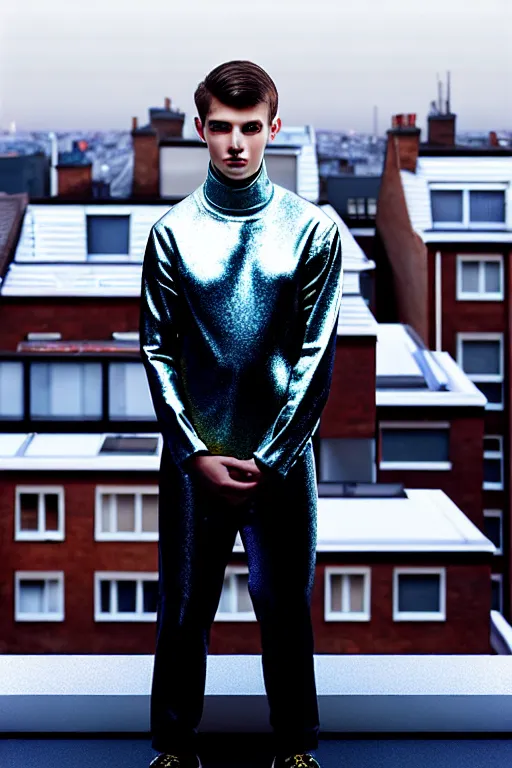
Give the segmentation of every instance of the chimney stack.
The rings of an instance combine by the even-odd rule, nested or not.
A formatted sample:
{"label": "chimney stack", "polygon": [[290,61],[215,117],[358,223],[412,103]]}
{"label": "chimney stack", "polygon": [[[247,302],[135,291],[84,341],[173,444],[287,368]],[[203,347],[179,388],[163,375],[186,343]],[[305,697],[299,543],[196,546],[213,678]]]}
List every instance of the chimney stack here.
{"label": "chimney stack", "polygon": [[496,147],[500,146],[497,135],[496,131],[490,131],[489,136],[489,142],[490,146]]}
{"label": "chimney stack", "polygon": [[387,131],[388,139],[388,149],[390,143],[393,142],[395,147],[400,169],[410,171],[415,173],[419,151],[420,135],[421,131],[416,125],[416,113],[408,113],[406,114],[397,114],[392,116],[392,128]]}
{"label": "chimney stack", "polygon": [[169,97],[165,97],[164,103],[166,111],[170,111],[171,107],[171,100]]}
{"label": "chimney stack", "polygon": [[136,131],[138,127],[138,119],[135,115],[133,118],[132,116],[132,131]]}
{"label": "chimney stack", "polygon": [[57,172],[57,196],[68,198],[85,198],[92,197],[93,191],[92,168],[92,163],[87,157],[84,151],[78,146],[81,142],[74,142],[72,151],[65,152],[58,154],[58,161],[56,166]]}

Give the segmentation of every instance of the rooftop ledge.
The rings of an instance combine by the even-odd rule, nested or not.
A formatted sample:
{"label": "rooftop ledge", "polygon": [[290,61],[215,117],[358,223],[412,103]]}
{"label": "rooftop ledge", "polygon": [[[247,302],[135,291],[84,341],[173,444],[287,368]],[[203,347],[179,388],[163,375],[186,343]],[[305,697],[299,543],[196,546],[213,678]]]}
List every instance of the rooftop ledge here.
{"label": "rooftop ledge", "polygon": [[[509,655],[352,655],[315,655],[317,689],[322,733],[409,733],[497,733],[510,732],[512,720],[512,659]],[[0,655],[0,733],[149,733],[150,692],[153,655],[56,655]],[[205,733],[269,733],[268,708],[262,675],[260,655],[208,655],[205,704],[199,731]]]}

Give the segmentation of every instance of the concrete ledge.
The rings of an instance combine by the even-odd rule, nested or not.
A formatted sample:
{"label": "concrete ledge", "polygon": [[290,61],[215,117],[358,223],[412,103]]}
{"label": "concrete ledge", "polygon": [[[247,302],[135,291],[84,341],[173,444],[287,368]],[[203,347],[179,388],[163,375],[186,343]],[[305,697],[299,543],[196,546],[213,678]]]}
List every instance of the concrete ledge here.
{"label": "concrete ledge", "polygon": [[[315,660],[321,731],[334,733],[353,732],[510,732],[512,728],[512,656],[424,655],[316,655]],[[153,655],[2,655],[0,659],[0,733],[77,733],[148,732]],[[234,733],[269,732],[268,709],[259,655],[209,655],[208,661],[204,712],[199,731],[204,732]]]}

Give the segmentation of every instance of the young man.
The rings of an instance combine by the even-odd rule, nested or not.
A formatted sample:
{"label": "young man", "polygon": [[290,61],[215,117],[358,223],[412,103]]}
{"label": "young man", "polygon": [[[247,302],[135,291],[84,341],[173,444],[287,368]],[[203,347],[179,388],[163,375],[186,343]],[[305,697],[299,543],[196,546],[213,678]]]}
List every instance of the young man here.
{"label": "young man", "polygon": [[341,297],[342,271],[340,236],[337,226],[320,208],[270,180],[263,157],[267,143],[273,141],[280,128],[277,91],[268,73],[252,62],[235,60],[216,67],[195,91],[197,133],[208,146],[210,158],[205,183],[171,209],[151,228],[143,263],[140,326],[141,353],[164,443],[159,478],[159,592],[156,647],[151,696],[152,747],[159,753],[150,764],[154,768],[198,768],[197,727],[202,716],[209,637],[238,529],[249,561],[248,589],[261,632],[263,674],[276,745],[272,768],[319,767],[311,752],[317,748],[319,728],[310,608],[316,557],[317,484],[311,437],[318,424],[330,388]]}

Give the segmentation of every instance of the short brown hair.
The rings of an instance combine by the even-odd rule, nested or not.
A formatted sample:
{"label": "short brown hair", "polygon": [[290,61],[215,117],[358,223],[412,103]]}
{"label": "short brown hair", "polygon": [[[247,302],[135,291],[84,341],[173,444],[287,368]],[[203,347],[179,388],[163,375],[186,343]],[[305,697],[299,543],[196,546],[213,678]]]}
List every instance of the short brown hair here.
{"label": "short brown hair", "polygon": [[194,99],[201,122],[204,127],[213,96],[226,105],[241,109],[254,106],[260,103],[267,103],[269,108],[269,126],[275,118],[278,108],[278,94],[275,84],[266,71],[251,61],[243,60],[233,60],[222,64],[213,69],[198,86],[194,94]]}

